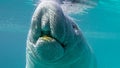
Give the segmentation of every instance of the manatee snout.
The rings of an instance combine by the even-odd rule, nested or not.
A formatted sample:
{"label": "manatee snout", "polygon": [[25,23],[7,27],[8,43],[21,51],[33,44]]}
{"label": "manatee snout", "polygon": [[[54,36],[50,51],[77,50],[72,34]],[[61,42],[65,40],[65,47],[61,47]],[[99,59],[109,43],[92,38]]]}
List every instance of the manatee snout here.
{"label": "manatee snout", "polygon": [[[36,9],[33,15],[32,20],[31,28],[28,35],[28,39],[31,43],[35,44],[34,45],[33,49],[34,47],[33,53],[35,54],[35,58],[37,58],[41,61],[50,62],[54,62],[61,59],[65,54],[68,51],[74,47],[74,43],[78,42],[76,41],[77,39],[76,40],[77,35],[81,34],[79,33],[79,29],[77,27],[73,22],[73,21],[69,19],[69,18],[65,16],[60,6],[54,2],[49,2],[45,1],[47,2],[42,2]],[[78,38],[80,37],[79,35]]]}
{"label": "manatee snout", "polygon": [[[46,63],[50,62],[54,62],[58,60],[62,57],[63,57],[64,53],[64,45],[62,44],[65,37],[65,28],[66,30],[65,24],[66,26],[65,21],[65,17],[63,13],[61,8],[59,7],[58,6],[58,5],[53,2],[42,2],[35,11],[32,18],[32,22],[30,32],[29,30],[28,40],[30,40],[30,42],[34,44],[33,47],[34,51],[33,49],[33,54],[36,56],[34,57],[40,61],[46,62]],[[44,5],[45,4],[47,5]]]}

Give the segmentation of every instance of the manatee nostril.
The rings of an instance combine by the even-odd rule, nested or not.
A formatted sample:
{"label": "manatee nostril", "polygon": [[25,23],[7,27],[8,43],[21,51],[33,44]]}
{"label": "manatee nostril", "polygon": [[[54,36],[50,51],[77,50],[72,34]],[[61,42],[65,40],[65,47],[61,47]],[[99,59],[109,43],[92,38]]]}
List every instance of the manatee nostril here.
{"label": "manatee nostril", "polygon": [[49,22],[45,22],[45,21],[41,23],[41,27],[42,31],[50,31],[50,26]]}
{"label": "manatee nostril", "polygon": [[41,31],[41,36],[45,36],[45,35],[50,37],[51,36],[50,31]]}

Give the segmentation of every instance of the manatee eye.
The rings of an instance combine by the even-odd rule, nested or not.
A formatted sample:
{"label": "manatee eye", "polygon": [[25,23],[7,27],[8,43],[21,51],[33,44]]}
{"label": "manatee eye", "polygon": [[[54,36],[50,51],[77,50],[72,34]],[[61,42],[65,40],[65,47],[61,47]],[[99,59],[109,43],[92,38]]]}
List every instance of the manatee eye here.
{"label": "manatee eye", "polygon": [[72,26],[74,30],[76,28],[73,24]]}
{"label": "manatee eye", "polygon": [[74,31],[77,35],[80,34],[79,28],[78,28],[76,24],[72,24],[72,27]]}
{"label": "manatee eye", "polygon": [[74,23],[72,26],[74,30],[78,30],[78,28]]}

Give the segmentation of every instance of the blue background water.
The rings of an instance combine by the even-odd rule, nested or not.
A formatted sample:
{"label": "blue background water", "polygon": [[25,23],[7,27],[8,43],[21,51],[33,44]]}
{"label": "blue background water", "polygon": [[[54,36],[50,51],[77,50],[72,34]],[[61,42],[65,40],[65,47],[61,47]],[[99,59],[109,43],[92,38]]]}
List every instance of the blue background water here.
{"label": "blue background water", "polygon": [[[98,5],[94,8],[86,12],[89,12],[80,16],[74,15],[70,15],[76,18],[80,19],[80,21],[76,21],[83,32],[84,35],[89,44],[91,45],[95,53],[97,60],[98,64],[98,68],[120,68],[120,0],[99,0]],[[25,54],[26,38],[30,23],[30,20],[35,7],[27,0],[0,0],[0,68],[25,68]]]}

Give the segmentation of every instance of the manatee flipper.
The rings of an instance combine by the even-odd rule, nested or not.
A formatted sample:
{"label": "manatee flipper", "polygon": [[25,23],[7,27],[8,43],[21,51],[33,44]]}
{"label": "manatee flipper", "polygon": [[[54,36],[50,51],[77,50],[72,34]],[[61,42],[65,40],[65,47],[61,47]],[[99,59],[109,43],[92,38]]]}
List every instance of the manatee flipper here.
{"label": "manatee flipper", "polygon": [[53,2],[46,2],[48,1],[40,3],[40,4],[35,11],[32,18],[31,25],[28,35],[27,41],[26,52],[26,68],[95,68],[97,67],[92,67],[94,64],[95,63],[93,57],[94,59],[93,53],[91,49],[88,45],[81,32],[81,31],[75,23],[69,18],[65,15],[64,14],[61,8],[57,3]]}

